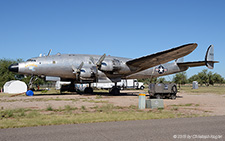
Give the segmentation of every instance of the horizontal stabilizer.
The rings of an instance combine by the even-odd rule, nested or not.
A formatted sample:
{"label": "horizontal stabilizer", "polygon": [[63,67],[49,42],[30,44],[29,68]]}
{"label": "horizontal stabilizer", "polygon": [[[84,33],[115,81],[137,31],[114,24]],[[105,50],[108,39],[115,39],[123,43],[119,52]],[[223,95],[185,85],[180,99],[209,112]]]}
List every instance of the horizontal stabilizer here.
{"label": "horizontal stabilizer", "polygon": [[213,69],[214,67],[214,63],[219,63],[218,61],[214,61],[214,46],[212,45],[210,45],[207,50],[205,57],[205,61],[201,61],[187,62],[177,62],[177,65],[180,67],[191,67],[204,66],[206,65],[209,69]]}
{"label": "horizontal stabilizer", "polygon": [[197,46],[197,44],[195,43],[190,43],[192,44],[188,44],[174,48],[164,51],[150,55],[135,59],[131,60],[125,63],[130,67],[135,68],[135,70],[136,72],[144,70],[158,65],[163,64],[168,62],[182,57],[187,55],[193,51]]}
{"label": "horizontal stabilizer", "polygon": [[205,66],[205,61],[197,61],[193,62],[179,62],[176,64],[180,67],[194,67],[201,66]]}

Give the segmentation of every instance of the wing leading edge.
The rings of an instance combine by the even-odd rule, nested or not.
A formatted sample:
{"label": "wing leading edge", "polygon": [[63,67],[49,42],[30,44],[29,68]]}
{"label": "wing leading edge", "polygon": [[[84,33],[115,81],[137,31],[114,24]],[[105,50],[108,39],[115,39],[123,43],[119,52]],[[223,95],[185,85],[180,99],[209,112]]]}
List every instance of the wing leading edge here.
{"label": "wing leading edge", "polygon": [[150,55],[135,59],[131,60],[125,63],[129,66],[129,67],[134,68],[135,73],[136,72],[140,71],[153,67],[157,65],[163,64],[176,59],[180,58],[189,54],[194,50],[196,49],[197,45],[197,43],[190,43],[192,44],[188,44],[184,45],[174,48],[164,51],[160,52]]}

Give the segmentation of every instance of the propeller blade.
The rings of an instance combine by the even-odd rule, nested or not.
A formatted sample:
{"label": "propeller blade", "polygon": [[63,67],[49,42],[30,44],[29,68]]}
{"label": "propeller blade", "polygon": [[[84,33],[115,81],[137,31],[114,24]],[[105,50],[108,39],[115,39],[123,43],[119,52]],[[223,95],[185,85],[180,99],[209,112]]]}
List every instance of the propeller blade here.
{"label": "propeller blade", "polygon": [[77,71],[78,69],[80,73],[81,68],[82,68],[84,64],[83,61],[77,69]]}
{"label": "propeller blade", "polygon": [[96,64],[99,68],[100,67],[102,63],[106,56],[106,54],[102,55]]}
{"label": "propeller blade", "polygon": [[93,57],[90,57],[90,60],[94,66],[92,66],[92,70],[95,76],[96,80],[97,83],[98,81],[98,71],[100,68],[102,63],[106,56],[106,54],[103,54],[95,64],[95,62]]}
{"label": "propeller blade", "polygon": [[80,73],[81,70],[84,64],[83,62],[77,67],[79,68],[75,68],[74,64],[73,66],[72,64],[72,68],[74,72],[72,73]]}
{"label": "propeller blade", "polygon": [[50,54],[52,50],[53,49],[50,49],[47,56],[50,56]]}
{"label": "propeller blade", "polygon": [[77,67],[79,68],[75,68],[75,67],[76,66],[72,65],[73,72],[75,75],[77,80],[81,79],[80,78],[80,73],[82,68],[84,64],[84,62],[83,62]]}
{"label": "propeller blade", "polygon": [[95,64],[94,59],[93,57],[90,57],[91,62],[94,64]]}

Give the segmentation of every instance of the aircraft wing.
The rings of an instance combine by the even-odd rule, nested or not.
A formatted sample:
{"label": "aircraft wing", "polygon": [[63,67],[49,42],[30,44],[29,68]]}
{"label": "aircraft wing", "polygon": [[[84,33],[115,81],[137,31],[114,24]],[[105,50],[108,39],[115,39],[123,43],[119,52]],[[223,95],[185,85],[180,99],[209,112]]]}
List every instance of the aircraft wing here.
{"label": "aircraft wing", "polygon": [[157,65],[163,64],[168,62],[179,58],[187,55],[193,51],[197,46],[197,43],[190,43],[192,44],[188,44],[184,45],[174,48],[164,51],[153,54],[139,58],[131,60],[125,63],[129,66],[129,67],[133,69],[133,71],[137,72],[140,71],[153,67]]}

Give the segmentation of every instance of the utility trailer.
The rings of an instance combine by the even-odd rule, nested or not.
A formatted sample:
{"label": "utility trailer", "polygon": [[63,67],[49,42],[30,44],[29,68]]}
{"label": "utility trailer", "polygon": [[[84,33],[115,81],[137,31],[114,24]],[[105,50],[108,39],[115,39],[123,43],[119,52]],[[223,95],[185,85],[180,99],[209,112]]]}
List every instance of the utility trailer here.
{"label": "utility trailer", "polygon": [[177,87],[175,83],[168,84],[162,83],[151,83],[150,85],[149,83],[149,88],[148,92],[150,96],[150,98],[153,97],[158,98],[156,99],[160,99],[167,98],[176,99],[177,89]]}

